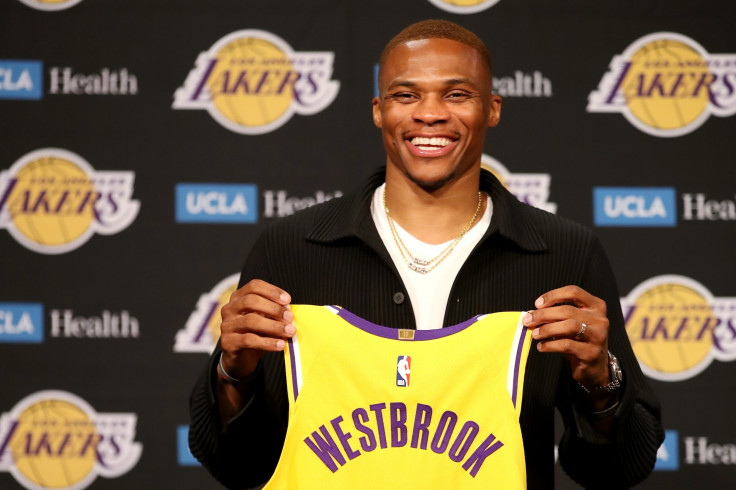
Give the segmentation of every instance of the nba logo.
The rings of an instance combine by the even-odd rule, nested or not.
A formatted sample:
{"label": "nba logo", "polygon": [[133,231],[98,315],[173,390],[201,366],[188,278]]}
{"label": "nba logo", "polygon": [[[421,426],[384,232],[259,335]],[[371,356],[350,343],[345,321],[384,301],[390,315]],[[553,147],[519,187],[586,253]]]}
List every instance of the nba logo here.
{"label": "nba logo", "polygon": [[397,364],[396,377],[396,385],[399,386],[405,387],[409,386],[410,373],[411,357],[409,356],[398,356]]}

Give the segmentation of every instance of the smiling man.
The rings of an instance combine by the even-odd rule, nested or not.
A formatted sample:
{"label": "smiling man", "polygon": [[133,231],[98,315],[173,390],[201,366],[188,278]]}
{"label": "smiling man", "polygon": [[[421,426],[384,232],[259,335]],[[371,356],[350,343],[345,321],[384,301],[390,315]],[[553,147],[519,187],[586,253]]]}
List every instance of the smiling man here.
{"label": "smiling man", "polygon": [[[425,21],[409,26],[388,43],[380,59],[379,96],[373,100],[373,120],[382,133],[387,164],[359,191],[281,220],[266,231],[247,258],[238,288],[222,311],[221,340],[191,396],[191,451],[220,482],[234,489],[255,485],[271,479],[269,488],[290,488],[297,484],[333,487],[337,481],[377,488],[415,481],[432,481],[436,487],[552,488],[554,484],[554,409],[559,410],[566,428],[559,444],[560,463],[571,477],[588,488],[624,488],[639,482],[650,473],[663,436],[657,401],[638,367],[625,331],[614,278],[599,242],[583,227],[521,203],[480,166],[486,130],[500,121],[501,98],[491,94],[491,61],[485,46],[476,35],[448,21]],[[422,384],[422,374],[433,368],[436,382],[418,396],[456,398],[481,406],[478,416],[505,414],[493,420],[495,435],[474,418],[462,424],[452,406],[444,410],[427,403],[372,399],[370,382],[381,348],[353,333],[364,330],[379,338],[386,332],[375,324],[399,330],[398,338],[419,341],[465,337],[451,348],[439,341],[429,363],[408,352],[398,352],[405,371],[401,396]],[[308,382],[286,377],[284,350],[291,370],[309,352],[295,350],[296,332],[309,322],[308,309],[291,304],[341,305],[334,332],[348,322],[343,349],[315,357],[331,365],[330,378]],[[505,327],[475,315],[524,310],[517,357],[497,353]],[[294,429],[301,412],[321,409],[304,405],[305,398],[316,398],[328,422],[305,433]],[[515,399],[517,388],[498,391],[488,361],[518,377],[520,400]],[[349,376],[338,398],[356,399],[353,412],[332,412],[327,392]],[[340,366],[356,359],[369,370],[353,377]],[[393,447],[396,473],[382,466]],[[430,453],[448,453],[435,464]],[[311,386],[325,385],[323,399]]]}

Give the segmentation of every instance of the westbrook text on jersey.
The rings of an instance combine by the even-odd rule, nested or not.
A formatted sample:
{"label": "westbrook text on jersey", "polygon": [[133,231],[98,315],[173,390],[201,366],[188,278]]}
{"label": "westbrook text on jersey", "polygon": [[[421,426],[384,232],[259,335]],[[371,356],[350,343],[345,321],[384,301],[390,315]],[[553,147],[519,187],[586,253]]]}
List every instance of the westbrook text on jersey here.
{"label": "westbrook text on jersey", "polygon": [[[358,440],[360,448],[366,453],[372,452],[379,447],[383,450],[390,447],[384,423],[384,415],[389,419],[391,448],[404,447],[408,444],[415,449],[430,450],[439,455],[446,453],[455,464],[465,460],[461,467],[474,478],[487,458],[502,447],[503,443],[491,433],[477,446],[467,459],[465,459],[480,432],[479,424],[471,420],[465,421],[457,432],[459,422],[457,413],[448,410],[441,414],[433,433],[429,433],[434,411],[430,405],[417,403],[413,420],[407,424],[408,413],[407,406],[400,402],[389,403],[386,415],[386,403],[372,404],[367,408],[357,408],[352,411],[351,417],[354,429],[363,434]],[[341,415],[328,422],[345,454],[341,451],[325,423],[303,440],[306,444],[333,473],[339,469],[336,462],[341,466],[346,464],[345,455],[351,460],[361,455],[356,444],[349,441],[354,435],[350,432],[345,432],[342,423],[348,423]]]}

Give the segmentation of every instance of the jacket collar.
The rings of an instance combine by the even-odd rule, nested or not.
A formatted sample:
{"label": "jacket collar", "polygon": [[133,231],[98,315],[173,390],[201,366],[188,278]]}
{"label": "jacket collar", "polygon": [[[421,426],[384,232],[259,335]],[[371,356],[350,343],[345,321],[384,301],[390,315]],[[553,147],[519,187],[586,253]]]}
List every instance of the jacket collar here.
{"label": "jacket collar", "polygon": [[[378,236],[370,211],[370,205],[375,189],[385,181],[385,167],[380,167],[368,180],[360,190],[340,198],[332,212],[327,213],[314,227],[307,236],[308,240],[320,243],[328,243],[354,237],[373,244]],[[487,170],[481,169],[480,189],[490,195],[493,203],[493,212],[491,225],[485,237],[496,232],[526,251],[533,252],[541,252],[547,249],[546,244],[535,228],[532,217],[527,205],[520,202]]]}

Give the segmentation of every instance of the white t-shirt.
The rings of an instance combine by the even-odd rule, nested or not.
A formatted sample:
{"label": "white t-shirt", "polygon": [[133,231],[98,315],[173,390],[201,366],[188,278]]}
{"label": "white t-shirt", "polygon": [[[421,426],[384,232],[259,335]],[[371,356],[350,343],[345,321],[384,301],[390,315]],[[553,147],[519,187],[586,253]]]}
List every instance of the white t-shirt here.
{"label": "white t-shirt", "polygon": [[[424,330],[442,328],[447,303],[451,289],[457,274],[471,252],[489,227],[492,214],[492,200],[486,195],[487,207],[482,217],[464,236],[448,256],[432,270],[424,275],[409,268],[392,234],[384,208],[382,199],[385,183],[375,190],[371,206],[371,215],[381,238],[396,266],[409,295],[415,315],[417,329]],[[408,233],[394,221],[395,228],[401,239],[413,256],[427,260],[435,257],[443,251],[452,241],[434,245],[423,242]]]}

